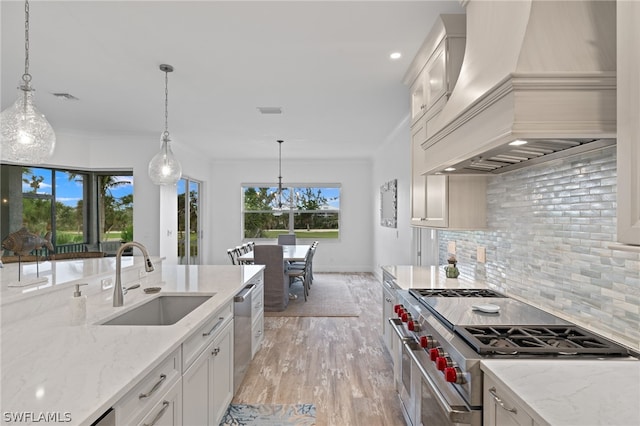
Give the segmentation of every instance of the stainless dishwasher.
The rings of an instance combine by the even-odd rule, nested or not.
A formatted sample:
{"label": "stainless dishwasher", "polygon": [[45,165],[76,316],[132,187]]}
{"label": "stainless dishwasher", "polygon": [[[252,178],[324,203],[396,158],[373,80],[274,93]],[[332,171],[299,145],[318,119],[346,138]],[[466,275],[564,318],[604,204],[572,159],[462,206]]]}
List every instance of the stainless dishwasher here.
{"label": "stainless dishwasher", "polygon": [[252,293],[256,284],[249,284],[239,293],[234,297],[234,394],[236,393],[244,377],[251,359],[251,342],[252,338],[251,331],[251,325]]}

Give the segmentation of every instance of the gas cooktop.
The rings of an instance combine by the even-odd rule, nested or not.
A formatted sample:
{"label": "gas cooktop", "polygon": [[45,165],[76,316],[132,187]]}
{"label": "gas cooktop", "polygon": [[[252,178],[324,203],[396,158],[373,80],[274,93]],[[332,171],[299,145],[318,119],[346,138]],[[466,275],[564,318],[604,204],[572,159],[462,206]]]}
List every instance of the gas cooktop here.
{"label": "gas cooktop", "polygon": [[410,293],[419,298],[422,297],[507,297],[499,293],[489,289],[470,289],[468,288],[464,289],[460,288],[456,289],[449,288],[451,289],[409,289]]}
{"label": "gas cooktop", "polygon": [[541,355],[570,356],[575,355],[626,356],[630,355],[627,349],[615,343],[574,325],[562,326],[543,325],[539,326],[454,326],[455,331],[477,352],[484,355]]}

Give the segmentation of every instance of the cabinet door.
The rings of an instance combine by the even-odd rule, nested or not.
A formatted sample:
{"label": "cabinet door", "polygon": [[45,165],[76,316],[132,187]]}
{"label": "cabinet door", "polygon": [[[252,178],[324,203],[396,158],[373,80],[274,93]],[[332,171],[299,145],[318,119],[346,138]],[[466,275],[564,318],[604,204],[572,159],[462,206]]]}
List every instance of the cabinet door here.
{"label": "cabinet door", "polygon": [[161,399],[150,411],[146,417],[138,424],[141,426],[178,426],[183,424],[182,419],[182,384],[179,380]]}
{"label": "cabinet door", "polygon": [[390,354],[393,354],[393,344],[395,340],[391,326],[388,320],[394,316],[393,308],[396,302],[395,291],[390,288],[390,285],[383,281],[383,301],[382,299],[383,307],[382,321],[383,335],[383,339]]}
{"label": "cabinet door", "polygon": [[425,71],[423,70],[417,77],[410,89],[411,95],[411,125],[415,124],[425,113],[427,108],[426,92]]}
{"label": "cabinet door", "polygon": [[439,101],[441,97],[448,93],[447,68],[447,60],[446,41],[443,40],[433,54],[426,67],[427,79],[426,92],[427,110]]}
{"label": "cabinet door", "polygon": [[425,120],[420,120],[412,129],[412,175],[411,198],[411,225],[416,226],[426,226],[422,221],[426,218],[425,203],[425,176],[422,175],[425,152],[421,146],[426,137],[426,125]]}
{"label": "cabinet door", "polygon": [[426,216],[427,226],[438,227],[448,227],[448,176],[438,175],[430,175],[426,177],[425,183],[426,209]]}
{"label": "cabinet door", "polygon": [[234,357],[233,348],[233,322],[230,322],[216,338],[212,344],[210,353],[211,355],[210,387],[211,391],[210,409],[212,425],[218,425],[226,411],[233,397],[233,361]]}
{"label": "cabinet door", "polygon": [[484,405],[483,409],[484,425],[491,426],[534,426],[534,420],[517,402],[514,394],[504,387],[499,386],[490,378],[486,377],[484,387]]}
{"label": "cabinet door", "polygon": [[209,386],[210,379],[209,368],[211,353],[213,346],[213,341],[193,363],[185,373],[182,380],[183,392],[183,425],[206,425],[210,424],[208,420],[209,412],[209,397],[210,393]]}

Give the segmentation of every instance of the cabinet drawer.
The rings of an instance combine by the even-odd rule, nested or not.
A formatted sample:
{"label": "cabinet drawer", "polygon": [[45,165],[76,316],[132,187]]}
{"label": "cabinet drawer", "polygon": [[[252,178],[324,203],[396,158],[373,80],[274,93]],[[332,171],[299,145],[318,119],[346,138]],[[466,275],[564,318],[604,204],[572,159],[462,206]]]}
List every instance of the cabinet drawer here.
{"label": "cabinet drawer", "polygon": [[261,315],[255,319],[252,325],[252,331],[251,329],[252,337],[251,343],[252,359],[258,351],[259,350],[264,337],[264,317]]}
{"label": "cabinet drawer", "polygon": [[181,376],[181,364],[180,349],[178,349],[170,355],[157,367],[143,379],[116,404],[114,406],[116,414],[116,424],[131,424],[133,419],[148,411],[157,403],[159,399],[174,383],[178,382]]}
{"label": "cabinet drawer", "polygon": [[139,426],[177,426],[182,424],[182,390],[181,383],[177,381],[169,391],[164,394],[160,400],[149,411],[139,424]]}
{"label": "cabinet drawer", "polygon": [[259,315],[262,315],[264,304],[264,289],[262,284],[257,284],[252,294],[252,299],[251,318],[254,319]]}
{"label": "cabinet drawer", "polygon": [[487,424],[508,425],[532,426],[534,423],[533,419],[522,407],[516,398],[514,398],[512,393],[505,388],[498,385],[490,379],[485,384],[485,389],[484,398],[486,402],[485,406],[489,405],[489,411],[485,416],[485,420],[489,420]]}
{"label": "cabinet drawer", "polygon": [[182,358],[183,362],[182,371],[186,371],[187,369],[204,349],[215,337],[227,322],[231,321],[233,317],[233,307],[231,302],[216,311],[205,324],[201,327],[182,344]]}

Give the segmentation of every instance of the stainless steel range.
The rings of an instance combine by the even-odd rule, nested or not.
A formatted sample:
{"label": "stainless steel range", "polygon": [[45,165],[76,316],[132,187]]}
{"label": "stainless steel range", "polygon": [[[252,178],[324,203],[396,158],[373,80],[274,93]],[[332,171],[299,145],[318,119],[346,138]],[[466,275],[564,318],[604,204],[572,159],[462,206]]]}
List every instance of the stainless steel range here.
{"label": "stainless steel range", "polygon": [[413,289],[399,292],[400,303],[394,307],[397,317],[389,320],[398,336],[397,357],[400,361],[397,380],[398,390],[408,424],[419,425],[482,424],[482,374],[479,361],[489,358],[516,358],[551,357],[562,358],[585,357],[619,357],[631,355],[626,348],[532,306],[487,289]]}

